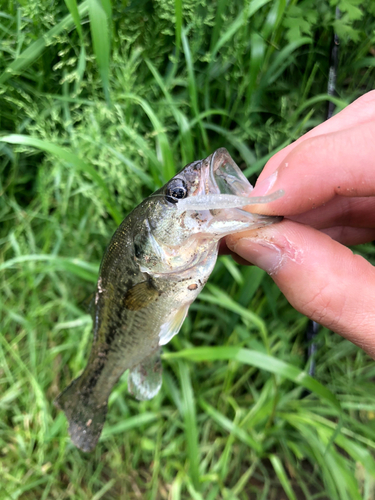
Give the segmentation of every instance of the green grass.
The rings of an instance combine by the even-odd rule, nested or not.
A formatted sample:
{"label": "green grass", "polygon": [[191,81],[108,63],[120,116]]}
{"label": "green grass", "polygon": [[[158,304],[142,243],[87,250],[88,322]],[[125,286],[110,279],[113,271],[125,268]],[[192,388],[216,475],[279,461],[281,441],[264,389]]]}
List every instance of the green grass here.
{"label": "green grass", "polygon": [[[84,368],[90,344],[91,319],[83,304],[94,288],[101,256],[118,223],[133,207],[187,163],[225,146],[252,181],[272,154],[324,120],[327,97],[328,62],[333,23],[341,38],[336,104],[339,110],[374,86],[375,11],[370,1],[341,2],[342,20],[334,21],[334,8],[327,2],[260,0],[210,3],[204,0],[174,1],[54,0],[16,3],[3,1],[0,14],[0,288],[0,500],[100,499],[299,500],[368,500],[375,496],[375,365],[361,350],[324,329],[320,333],[316,380],[306,375],[304,332],[307,320],[291,308],[268,276],[257,268],[241,268],[228,257],[220,258],[207,287],[193,306],[181,331],[164,350],[163,390],[150,402],[137,402],[127,394],[127,373],[121,379],[110,397],[107,423],[97,449],[91,454],[81,453],[69,441],[65,416],[52,405],[55,396]],[[375,263],[374,245],[369,244],[357,249]]]}

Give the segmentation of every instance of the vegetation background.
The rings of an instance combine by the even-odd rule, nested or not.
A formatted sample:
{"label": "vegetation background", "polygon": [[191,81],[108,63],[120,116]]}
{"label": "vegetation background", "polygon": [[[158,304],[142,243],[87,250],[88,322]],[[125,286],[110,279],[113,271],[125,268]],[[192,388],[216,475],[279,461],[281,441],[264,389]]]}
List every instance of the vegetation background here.
{"label": "vegetation background", "polygon": [[[206,156],[223,145],[252,180],[273,153],[325,119],[330,46],[335,29],[341,41],[336,104],[338,110],[375,86],[375,4],[370,0],[215,0],[86,0],[78,4],[76,0],[2,0],[0,7],[0,245],[1,314],[0,363],[0,500],[99,499],[289,500],[310,499],[371,500],[375,495],[375,365],[360,349],[323,329],[318,342],[316,381],[306,376],[305,318],[292,309],[266,274],[255,267],[241,268],[227,256],[220,258],[207,288],[194,305],[181,331],[164,350],[164,381],[161,393],[150,402],[137,402],[127,394],[126,373],[111,395],[106,427],[98,447],[91,455],[80,452],[69,441],[65,416],[52,405],[55,397],[84,367],[90,343],[91,319],[81,303],[94,289],[100,259],[113,232],[128,211],[190,161]],[[369,244],[356,249],[375,263],[375,247]],[[335,6],[341,9],[341,19],[335,19]]]}

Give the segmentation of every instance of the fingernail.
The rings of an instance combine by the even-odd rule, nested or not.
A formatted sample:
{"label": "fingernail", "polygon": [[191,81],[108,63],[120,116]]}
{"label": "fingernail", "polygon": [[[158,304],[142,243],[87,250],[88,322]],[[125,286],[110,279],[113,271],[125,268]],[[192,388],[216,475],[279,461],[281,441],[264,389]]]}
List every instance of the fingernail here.
{"label": "fingernail", "polygon": [[242,238],[236,242],[232,249],[239,255],[250,262],[264,270],[271,275],[276,273],[281,267],[283,259],[283,255],[280,248],[268,241],[262,240],[257,240],[253,238]]}
{"label": "fingernail", "polygon": [[251,191],[251,196],[262,196],[267,194],[271,189],[274,185],[276,181],[278,173],[277,169],[275,172],[263,180],[259,183],[256,184],[252,192]]}

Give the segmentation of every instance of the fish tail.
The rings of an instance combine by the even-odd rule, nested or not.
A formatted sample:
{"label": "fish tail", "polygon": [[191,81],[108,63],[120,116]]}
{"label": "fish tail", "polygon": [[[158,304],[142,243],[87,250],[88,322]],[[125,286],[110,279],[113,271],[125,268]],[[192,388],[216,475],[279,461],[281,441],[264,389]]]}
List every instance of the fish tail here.
{"label": "fish tail", "polygon": [[81,390],[79,382],[82,377],[78,377],[58,396],[54,403],[56,407],[65,412],[69,425],[69,434],[74,445],[85,452],[89,452],[94,449],[98,441],[105,422],[107,411],[107,403],[99,404],[93,401],[90,395],[86,394]]}

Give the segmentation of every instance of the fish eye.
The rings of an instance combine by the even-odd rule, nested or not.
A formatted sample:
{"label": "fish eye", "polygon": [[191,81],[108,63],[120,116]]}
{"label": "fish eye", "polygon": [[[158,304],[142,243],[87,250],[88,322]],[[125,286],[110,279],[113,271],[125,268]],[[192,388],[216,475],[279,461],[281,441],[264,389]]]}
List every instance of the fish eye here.
{"label": "fish eye", "polygon": [[172,179],[172,180],[168,185],[166,189],[166,197],[167,201],[173,203],[177,203],[179,199],[184,199],[187,195],[187,187],[185,181],[181,179],[177,178],[178,179]]}

